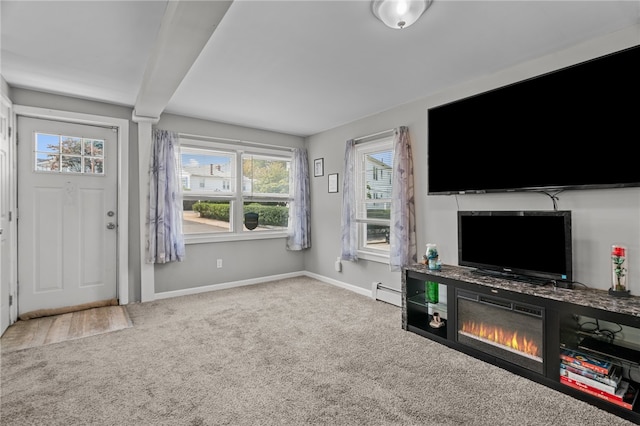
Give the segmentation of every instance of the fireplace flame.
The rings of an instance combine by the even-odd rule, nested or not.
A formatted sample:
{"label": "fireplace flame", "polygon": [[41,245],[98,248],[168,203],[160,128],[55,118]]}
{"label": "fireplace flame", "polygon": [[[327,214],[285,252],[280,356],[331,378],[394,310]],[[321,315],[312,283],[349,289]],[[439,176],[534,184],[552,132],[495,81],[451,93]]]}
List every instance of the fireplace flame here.
{"label": "fireplace flame", "polygon": [[473,321],[464,321],[462,325],[461,331],[478,337],[532,356],[539,356],[540,349],[534,341],[524,336],[520,336],[517,331],[510,331],[498,326],[487,325],[483,323],[477,323]]}

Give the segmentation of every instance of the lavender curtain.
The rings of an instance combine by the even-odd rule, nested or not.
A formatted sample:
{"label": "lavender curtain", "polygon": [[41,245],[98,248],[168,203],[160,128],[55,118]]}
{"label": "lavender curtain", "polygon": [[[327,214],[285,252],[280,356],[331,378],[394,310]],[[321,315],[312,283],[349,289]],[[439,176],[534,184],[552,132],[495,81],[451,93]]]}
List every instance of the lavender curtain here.
{"label": "lavender curtain", "polygon": [[182,230],[182,196],[180,174],[177,153],[179,153],[179,138],[177,134],[169,131],[154,129],[153,136],[150,167],[147,221],[147,263],[166,263],[174,261],[183,261],[185,254],[185,248]]}
{"label": "lavender curtain", "polygon": [[417,262],[417,251],[415,217],[414,179],[412,153],[408,127],[402,126],[395,130],[394,139],[393,179],[392,188],[390,244],[390,267],[392,271],[398,270],[404,265]]}
{"label": "lavender curtain", "polygon": [[309,167],[308,166],[308,157],[306,149],[300,148],[295,148],[291,167],[290,180],[290,184],[293,190],[293,200],[290,206],[289,213],[289,217],[288,236],[286,244],[286,250],[298,251],[312,247],[311,246],[310,217]]}
{"label": "lavender curtain", "polygon": [[358,239],[355,206],[356,199],[355,176],[355,139],[347,140],[344,158],[344,166],[343,189],[342,196],[343,200],[342,207],[341,230],[341,259],[349,261],[357,261]]}

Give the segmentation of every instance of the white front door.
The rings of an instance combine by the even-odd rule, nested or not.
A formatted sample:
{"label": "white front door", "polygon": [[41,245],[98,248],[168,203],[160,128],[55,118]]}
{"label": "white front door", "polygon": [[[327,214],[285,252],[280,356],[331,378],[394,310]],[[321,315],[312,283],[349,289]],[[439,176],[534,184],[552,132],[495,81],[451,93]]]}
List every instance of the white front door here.
{"label": "white front door", "polygon": [[17,120],[18,140],[18,313],[78,305],[117,297],[117,132],[108,128],[18,116]]}

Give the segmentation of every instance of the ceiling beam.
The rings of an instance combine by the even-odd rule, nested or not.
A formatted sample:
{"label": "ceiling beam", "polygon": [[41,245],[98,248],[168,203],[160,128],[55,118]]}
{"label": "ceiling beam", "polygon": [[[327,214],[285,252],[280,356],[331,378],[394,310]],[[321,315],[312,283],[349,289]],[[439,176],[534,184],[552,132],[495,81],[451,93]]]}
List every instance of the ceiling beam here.
{"label": "ceiling beam", "polygon": [[233,1],[225,1],[221,0],[209,1],[169,0],[162,20],[156,42],[148,60],[143,78],[133,111],[133,120],[158,120],[169,101],[221,21]]}

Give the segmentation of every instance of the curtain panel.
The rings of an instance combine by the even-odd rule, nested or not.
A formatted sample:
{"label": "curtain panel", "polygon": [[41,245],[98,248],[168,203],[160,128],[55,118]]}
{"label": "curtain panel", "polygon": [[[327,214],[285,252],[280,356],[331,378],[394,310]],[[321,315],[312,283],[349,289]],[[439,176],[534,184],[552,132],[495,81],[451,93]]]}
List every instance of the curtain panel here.
{"label": "curtain panel", "polygon": [[291,165],[290,184],[293,189],[293,199],[289,211],[289,218],[288,235],[286,245],[286,250],[299,251],[311,247],[310,196],[310,190],[308,158],[306,149],[302,148],[295,148]]}
{"label": "curtain panel", "polygon": [[149,186],[147,220],[147,263],[165,263],[183,260],[185,255],[185,247],[182,229],[182,191],[178,158],[179,150],[179,138],[176,133],[164,130],[154,129],[149,174]]}
{"label": "curtain panel", "polygon": [[355,205],[356,201],[355,174],[355,147],[356,143],[354,139],[349,139],[346,144],[344,159],[343,198],[341,224],[341,259],[349,261],[358,261],[358,241]]}
{"label": "curtain panel", "polygon": [[395,130],[394,139],[393,181],[392,186],[390,246],[390,267],[392,271],[398,270],[404,265],[417,262],[417,250],[415,216],[414,181],[414,175],[411,145],[408,127],[402,126]]}

